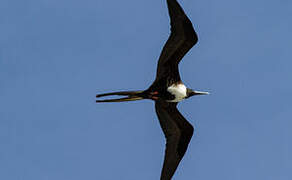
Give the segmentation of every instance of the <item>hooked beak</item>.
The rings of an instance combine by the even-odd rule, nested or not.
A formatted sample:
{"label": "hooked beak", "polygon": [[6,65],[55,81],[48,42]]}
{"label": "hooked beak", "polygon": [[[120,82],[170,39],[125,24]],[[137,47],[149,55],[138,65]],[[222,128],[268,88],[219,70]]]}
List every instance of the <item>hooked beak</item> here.
{"label": "hooked beak", "polygon": [[194,91],[190,89],[190,92],[188,97],[190,97],[196,95],[207,95],[210,93],[208,92],[198,91]]}
{"label": "hooked beak", "polygon": [[193,95],[209,95],[209,92],[197,91],[193,91]]}

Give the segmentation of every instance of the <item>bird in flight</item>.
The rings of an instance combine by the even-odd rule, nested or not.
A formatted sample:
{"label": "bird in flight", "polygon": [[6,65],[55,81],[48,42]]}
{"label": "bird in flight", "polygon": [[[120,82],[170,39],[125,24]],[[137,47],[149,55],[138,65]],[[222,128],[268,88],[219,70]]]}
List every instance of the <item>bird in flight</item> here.
{"label": "bird in flight", "polygon": [[186,87],[181,80],[178,67],[179,63],[185,54],[197,43],[198,39],[197,35],[190,20],[185,14],[183,10],[176,0],[166,0],[169,12],[171,29],[171,33],[169,38],[164,46],[158,61],[157,73],[156,74],[156,79],[148,89],[140,91],[126,91],[98,94],[95,96],[98,98],[116,95],[123,97],[116,99],[100,99],[96,100],[97,103],[104,102],[115,102],[132,101],[145,99],[149,99],[155,101],[155,110],[166,139],[166,147],[164,161],[160,179],[163,180],[170,180],[174,174],[178,166],[186,151],[194,130],[193,126],[181,115],[176,106],[182,100],[195,95],[205,95],[209,92],[195,91]]}

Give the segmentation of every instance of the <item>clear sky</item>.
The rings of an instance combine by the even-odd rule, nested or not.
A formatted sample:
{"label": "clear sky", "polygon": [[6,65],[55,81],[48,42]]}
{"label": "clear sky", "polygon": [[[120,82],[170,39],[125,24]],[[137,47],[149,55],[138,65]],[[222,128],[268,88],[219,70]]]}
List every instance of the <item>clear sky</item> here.
{"label": "clear sky", "polygon": [[[136,102],[95,104],[95,94],[105,92],[121,90],[138,90],[147,88],[155,78],[157,60],[161,50],[169,34],[169,19],[165,0],[0,0],[0,180],[154,180],[159,178],[163,160],[165,141],[154,110],[154,103],[148,100]],[[191,98],[180,103],[179,110],[194,125],[196,129],[188,150],[174,177],[177,180],[292,180],[292,102],[292,70],[292,20],[292,0],[178,0],[194,25],[199,37],[199,42],[185,57],[180,66],[182,79],[188,87],[199,90],[211,91],[211,95]]]}

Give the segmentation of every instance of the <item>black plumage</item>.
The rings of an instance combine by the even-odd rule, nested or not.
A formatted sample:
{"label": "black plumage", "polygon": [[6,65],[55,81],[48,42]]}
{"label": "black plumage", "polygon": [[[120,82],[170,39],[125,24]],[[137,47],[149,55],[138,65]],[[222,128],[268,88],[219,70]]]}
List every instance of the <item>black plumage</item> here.
{"label": "black plumage", "polygon": [[143,91],[128,91],[99,94],[95,97],[99,98],[112,95],[125,96],[127,97],[116,99],[96,100],[96,102],[114,102],[131,101],[145,99],[150,99],[155,101],[155,109],[162,129],[165,135],[166,143],[165,157],[161,174],[161,180],[170,180],[177,168],[186,151],[193,134],[194,128],[181,114],[176,107],[178,102],[183,99],[196,95],[209,94],[205,92],[194,91],[185,87],[182,82],[180,76],[178,66],[179,63],[186,53],[197,43],[198,39],[197,35],[190,20],[185,14],[183,10],[176,0],[167,0],[167,3],[170,17],[171,33],[169,38],[164,46],[158,61],[157,71],[155,80],[149,88]]}

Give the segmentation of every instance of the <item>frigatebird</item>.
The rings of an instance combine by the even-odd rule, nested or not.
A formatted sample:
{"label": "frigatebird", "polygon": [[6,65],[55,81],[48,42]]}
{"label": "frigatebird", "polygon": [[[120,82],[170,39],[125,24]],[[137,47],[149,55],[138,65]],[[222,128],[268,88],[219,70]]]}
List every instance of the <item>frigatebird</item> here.
{"label": "frigatebird", "polygon": [[205,95],[209,92],[195,91],[186,87],[181,80],[178,67],[179,63],[186,53],[197,43],[198,39],[197,35],[190,20],[185,14],[183,10],[176,0],[167,0],[167,4],[170,17],[171,33],[169,38],[164,46],[158,61],[157,73],[156,74],[156,79],[148,89],[141,91],[126,91],[98,94],[95,96],[98,98],[106,96],[118,95],[124,98],[96,100],[96,102],[115,102],[132,101],[146,99],[150,99],[155,101],[155,110],[166,139],[166,147],[164,161],[160,179],[163,180],[170,180],[174,174],[187,149],[189,143],[193,134],[194,128],[181,114],[176,107],[179,101],[195,95]]}

